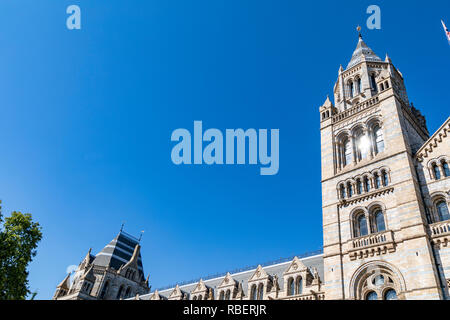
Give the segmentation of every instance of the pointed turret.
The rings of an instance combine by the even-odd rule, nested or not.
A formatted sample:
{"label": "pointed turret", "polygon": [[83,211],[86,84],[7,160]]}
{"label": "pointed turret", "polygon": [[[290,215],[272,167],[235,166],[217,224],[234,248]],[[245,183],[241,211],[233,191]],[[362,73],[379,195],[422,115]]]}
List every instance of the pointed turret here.
{"label": "pointed turret", "polygon": [[385,62],[392,63],[392,61],[386,52]]}
{"label": "pointed turret", "polygon": [[354,66],[363,61],[379,62],[383,61],[371,50],[373,49],[369,48],[363,40],[363,39],[360,33],[356,48],[353,53],[352,57],[347,67],[347,69],[348,69]]}
{"label": "pointed turret", "polygon": [[70,281],[70,273],[68,273],[64,279],[57,287],[57,288],[61,288],[67,290],[69,290],[71,282]]}

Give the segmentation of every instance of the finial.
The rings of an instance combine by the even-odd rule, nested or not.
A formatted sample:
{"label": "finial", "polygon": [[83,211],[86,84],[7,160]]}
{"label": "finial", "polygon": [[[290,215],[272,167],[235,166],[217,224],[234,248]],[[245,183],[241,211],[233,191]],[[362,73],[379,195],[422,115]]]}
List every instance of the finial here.
{"label": "finial", "polygon": [[359,37],[360,38],[362,39],[361,31],[361,27],[358,25],[356,29],[358,31]]}
{"label": "finial", "polygon": [[140,235],[139,238],[138,242],[140,242],[143,234],[144,232],[144,230],[142,230]]}
{"label": "finial", "polygon": [[124,228],[125,221],[123,221],[121,225],[120,232],[124,231],[123,230],[123,226]]}

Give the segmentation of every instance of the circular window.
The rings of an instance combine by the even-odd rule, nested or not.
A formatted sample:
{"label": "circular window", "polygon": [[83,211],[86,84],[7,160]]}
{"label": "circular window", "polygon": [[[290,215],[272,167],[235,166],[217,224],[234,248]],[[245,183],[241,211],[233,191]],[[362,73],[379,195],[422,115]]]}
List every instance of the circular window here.
{"label": "circular window", "polygon": [[378,300],[378,296],[376,292],[373,291],[369,292],[366,296],[366,300]]}
{"label": "circular window", "polygon": [[395,290],[394,289],[390,289],[386,291],[385,296],[385,300],[397,300],[397,295]]}

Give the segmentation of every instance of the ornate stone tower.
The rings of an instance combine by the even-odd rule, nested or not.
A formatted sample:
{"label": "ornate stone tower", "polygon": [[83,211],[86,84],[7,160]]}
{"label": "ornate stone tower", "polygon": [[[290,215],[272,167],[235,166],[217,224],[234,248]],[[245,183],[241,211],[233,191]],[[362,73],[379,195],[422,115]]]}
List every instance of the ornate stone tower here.
{"label": "ornate stone tower", "polygon": [[357,46],[347,67],[340,67],[337,81],[334,87],[334,106],[329,97],[320,108],[324,250],[324,271],[326,299],[441,299],[443,295],[428,234],[427,214],[424,208],[415,165],[414,155],[429,137],[424,117],[409,102],[402,73],[395,67],[388,55],[383,61],[367,46],[360,35]]}
{"label": "ornate stone tower", "polygon": [[65,278],[57,287],[53,300],[116,300],[129,298],[148,293],[150,289],[148,285],[148,278],[144,278],[142,261],[140,250],[139,240],[121,230],[119,234],[95,256],[91,254],[91,249],[87,254],[76,270],[71,282],[69,273]]}

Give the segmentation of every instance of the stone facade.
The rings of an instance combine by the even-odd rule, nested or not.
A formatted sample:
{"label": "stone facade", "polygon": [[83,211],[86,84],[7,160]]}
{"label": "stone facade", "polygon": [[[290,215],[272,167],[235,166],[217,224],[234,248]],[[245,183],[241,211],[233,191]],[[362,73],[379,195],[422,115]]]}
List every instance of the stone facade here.
{"label": "stone facade", "polygon": [[[450,180],[444,166],[448,169],[449,141],[447,137],[449,119],[430,139],[426,126],[425,119],[415,107],[410,105],[406,91],[403,76],[388,57],[383,61],[369,49],[360,36],[357,47],[347,69],[340,68],[334,91],[335,106],[328,98],[320,109],[321,121],[322,175],[325,298],[330,299],[440,299],[448,297],[448,287],[446,283],[450,269],[447,247],[448,224],[448,211]],[[438,217],[436,205],[439,201],[441,211],[447,212],[447,217]],[[437,165],[440,172],[438,180],[433,175],[433,162]]]}
{"label": "stone facade", "polygon": [[[111,260],[101,258],[115,253],[106,248],[96,256],[87,255],[78,268],[73,281],[66,277],[56,290],[55,299],[116,299],[125,298],[145,300],[263,300],[270,299],[293,300],[354,299],[449,299],[450,265],[450,215],[448,209],[450,202],[450,117],[430,138],[424,117],[409,101],[402,74],[387,55],[383,61],[366,45],[360,35],[356,49],[346,69],[340,66],[334,90],[334,105],[328,97],[320,109],[323,228],[323,253],[268,264],[157,290],[150,293],[147,280],[143,278],[142,264],[138,264],[139,244],[134,243],[134,253]],[[124,241],[119,234],[110,246],[115,248],[116,243]],[[124,294],[120,288],[131,288]],[[107,282],[111,285],[104,289]]]}

